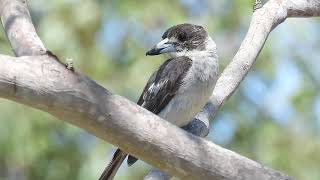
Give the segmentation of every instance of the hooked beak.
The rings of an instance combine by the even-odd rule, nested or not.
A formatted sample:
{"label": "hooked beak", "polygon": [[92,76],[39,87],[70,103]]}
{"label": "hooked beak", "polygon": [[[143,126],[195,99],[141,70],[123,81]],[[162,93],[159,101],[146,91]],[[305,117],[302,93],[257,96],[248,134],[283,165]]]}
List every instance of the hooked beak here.
{"label": "hooked beak", "polygon": [[176,49],[173,43],[169,42],[169,39],[167,38],[163,40],[154,46],[147,52],[146,51],[146,55],[157,55],[170,52],[175,52],[176,50]]}

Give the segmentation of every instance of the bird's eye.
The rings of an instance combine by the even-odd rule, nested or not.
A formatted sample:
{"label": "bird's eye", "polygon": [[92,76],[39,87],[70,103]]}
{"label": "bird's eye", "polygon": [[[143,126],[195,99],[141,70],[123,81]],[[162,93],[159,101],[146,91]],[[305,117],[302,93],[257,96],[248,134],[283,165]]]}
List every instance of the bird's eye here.
{"label": "bird's eye", "polygon": [[186,41],[187,39],[187,34],[185,33],[180,33],[178,36],[178,40],[182,42]]}

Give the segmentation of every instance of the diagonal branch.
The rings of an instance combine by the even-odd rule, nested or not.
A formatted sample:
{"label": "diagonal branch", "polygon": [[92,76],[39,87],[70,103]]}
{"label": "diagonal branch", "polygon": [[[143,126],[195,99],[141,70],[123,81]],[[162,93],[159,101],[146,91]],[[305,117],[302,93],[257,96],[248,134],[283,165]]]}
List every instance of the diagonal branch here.
{"label": "diagonal branch", "polygon": [[35,29],[32,23],[29,11],[27,5],[26,0],[1,0],[0,3],[1,21],[12,48],[16,56],[33,55],[38,55],[45,54],[46,50],[42,42],[36,33]]}
{"label": "diagonal branch", "polygon": [[255,162],[230,151],[222,148],[206,140],[190,134],[177,127],[120,96],[114,95],[85,76],[67,69],[60,63],[56,61],[50,56],[33,56],[13,57],[0,55],[0,97],[12,100],[47,112],[57,117],[75,125],[115,145],[154,166],[183,179],[258,179],[270,179],[270,177],[277,179],[289,179],[288,177],[278,172],[265,167]]}

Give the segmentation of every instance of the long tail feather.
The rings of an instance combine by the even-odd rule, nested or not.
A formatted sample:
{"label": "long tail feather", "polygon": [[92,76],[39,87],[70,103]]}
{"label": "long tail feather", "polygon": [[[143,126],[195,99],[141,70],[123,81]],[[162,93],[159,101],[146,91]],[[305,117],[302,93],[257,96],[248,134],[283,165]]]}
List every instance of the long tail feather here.
{"label": "long tail feather", "polygon": [[117,149],[111,161],[105,169],[99,179],[100,180],[113,180],[113,179],[115,175],[125,158],[126,158],[127,154],[119,149]]}

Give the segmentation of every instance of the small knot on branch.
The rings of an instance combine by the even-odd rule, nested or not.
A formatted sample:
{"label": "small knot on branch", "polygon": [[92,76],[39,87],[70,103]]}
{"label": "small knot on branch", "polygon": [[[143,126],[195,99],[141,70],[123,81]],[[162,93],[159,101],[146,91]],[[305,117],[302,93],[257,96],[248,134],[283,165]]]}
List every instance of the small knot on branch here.
{"label": "small knot on branch", "polygon": [[74,71],[74,66],[73,59],[69,58],[67,58],[66,61],[65,65],[68,70]]}

